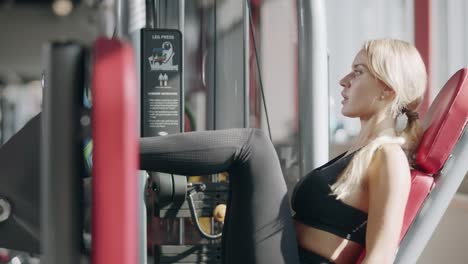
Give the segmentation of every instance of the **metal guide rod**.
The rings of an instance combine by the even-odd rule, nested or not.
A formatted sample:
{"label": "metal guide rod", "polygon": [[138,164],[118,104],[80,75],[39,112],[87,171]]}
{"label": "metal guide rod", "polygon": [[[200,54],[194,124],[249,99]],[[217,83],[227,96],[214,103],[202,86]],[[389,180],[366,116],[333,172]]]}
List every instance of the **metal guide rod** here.
{"label": "metal guide rod", "polygon": [[298,12],[298,35],[299,41],[298,45],[299,95],[299,137],[300,159],[300,174],[303,175],[314,168],[326,162],[329,157],[329,127],[328,120],[329,116],[328,101],[328,77],[327,54],[327,37],[326,28],[325,5],[322,0],[298,0],[297,4]]}
{"label": "metal guide rod", "polygon": [[123,38],[128,38],[129,36],[129,8],[130,6],[128,0],[116,0],[115,7],[115,19],[116,19],[115,23],[116,27],[115,32],[116,36],[122,39]]}
{"label": "metal guide rod", "polygon": [[184,62],[184,55],[185,51],[184,44],[185,22],[185,0],[179,0],[179,24],[178,26],[182,36],[181,55],[182,53],[182,62],[181,66],[182,70],[181,86],[180,90],[181,96],[180,94],[181,102],[180,100],[181,108],[181,121],[180,125],[181,129],[181,133],[185,131],[184,125],[185,103],[184,97],[185,99],[184,90],[185,86],[184,77],[185,70],[184,67],[185,63]]}
{"label": "metal guide rod", "polygon": [[244,79],[243,77],[244,85],[244,98],[243,125],[246,129],[250,126],[250,122],[249,118],[250,114],[250,106],[249,99],[250,91],[249,93],[250,87],[250,64],[249,60],[250,50],[250,37],[249,32],[250,28],[249,19],[249,10],[248,1],[243,1],[243,36],[244,34],[243,43],[243,61]]}
{"label": "metal guide rod", "polygon": [[[134,55],[136,72],[140,72],[140,56],[141,52],[140,47],[140,29],[146,27],[146,11],[148,8],[145,0],[133,0],[128,2],[129,13],[128,14],[128,23],[129,39],[131,43]],[[144,202],[144,195],[147,178],[147,172],[140,171],[137,176],[138,184],[138,192],[139,196],[138,209],[138,251],[139,259],[138,263],[143,264],[147,264],[147,221],[146,206]],[[138,73],[136,77],[137,79],[137,116],[140,116],[140,88],[139,90],[141,80]],[[140,118],[137,118],[137,129],[140,129]],[[136,133],[140,136],[140,130]]]}

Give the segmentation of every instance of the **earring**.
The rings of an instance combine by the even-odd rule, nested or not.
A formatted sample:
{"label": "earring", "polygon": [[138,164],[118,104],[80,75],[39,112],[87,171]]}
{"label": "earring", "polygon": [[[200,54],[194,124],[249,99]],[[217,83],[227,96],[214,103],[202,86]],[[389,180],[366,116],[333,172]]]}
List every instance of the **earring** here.
{"label": "earring", "polygon": [[380,100],[382,100],[386,97],[383,95],[382,95],[380,96]]}

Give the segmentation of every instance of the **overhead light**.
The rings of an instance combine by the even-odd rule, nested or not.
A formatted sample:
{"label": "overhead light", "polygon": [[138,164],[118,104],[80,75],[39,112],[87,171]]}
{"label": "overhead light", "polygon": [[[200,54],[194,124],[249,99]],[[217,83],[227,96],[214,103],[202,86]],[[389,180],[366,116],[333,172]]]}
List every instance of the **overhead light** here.
{"label": "overhead light", "polygon": [[73,4],[71,0],[54,0],[52,4],[52,9],[55,14],[59,16],[67,16],[72,12],[73,8]]}

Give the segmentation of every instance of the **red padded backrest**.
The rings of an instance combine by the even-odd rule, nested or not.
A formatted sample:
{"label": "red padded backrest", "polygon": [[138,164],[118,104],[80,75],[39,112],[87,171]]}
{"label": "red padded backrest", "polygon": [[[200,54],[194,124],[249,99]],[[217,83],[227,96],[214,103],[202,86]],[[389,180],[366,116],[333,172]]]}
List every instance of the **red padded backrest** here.
{"label": "red padded backrest", "polygon": [[460,70],[452,76],[439,93],[430,108],[424,119],[423,125],[427,128],[426,129],[416,153],[416,163],[421,169],[430,174],[434,174],[439,172],[452,152],[455,145],[458,140],[463,133],[463,129],[467,121],[468,105],[468,82],[467,77],[468,69],[466,68]]}
{"label": "red padded backrest", "polygon": [[441,90],[433,102],[423,121],[423,125],[425,129],[424,133],[415,155],[415,162],[418,168],[425,172],[416,171],[412,171],[412,184],[410,194],[406,208],[400,240],[403,238],[418,212],[424,200],[427,196],[432,188],[434,180],[431,176],[437,173],[441,170],[462,134],[468,119],[468,69],[464,68],[455,73],[447,82]]}
{"label": "red padded backrest", "polygon": [[422,204],[432,188],[434,182],[434,178],[424,173],[422,173],[416,170],[412,170],[411,174],[412,182],[409,196],[405,211],[404,219],[402,228],[400,236],[400,242],[406,233],[417,214]]}
{"label": "red padded backrest", "polygon": [[[405,212],[403,224],[400,237],[401,241],[415,218],[424,201],[434,185],[434,179],[432,176],[440,171],[452,152],[458,140],[462,134],[468,119],[468,68],[463,68],[454,74],[444,86],[432,104],[423,121],[424,133],[415,155],[415,160],[416,164],[423,172],[416,170],[411,171],[412,183],[411,188]],[[365,250],[356,263],[359,264],[365,256]]]}

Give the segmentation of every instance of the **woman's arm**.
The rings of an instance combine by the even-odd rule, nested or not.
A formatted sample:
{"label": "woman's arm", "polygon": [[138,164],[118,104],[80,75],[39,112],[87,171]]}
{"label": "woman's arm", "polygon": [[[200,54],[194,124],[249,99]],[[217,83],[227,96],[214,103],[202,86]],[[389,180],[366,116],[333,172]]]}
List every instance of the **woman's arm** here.
{"label": "woman's arm", "polygon": [[368,183],[369,201],[368,220],[366,238],[366,256],[362,264],[378,263],[387,264],[392,264],[398,247],[405,209],[411,185],[411,180],[409,164],[405,154],[399,145],[393,144],[384,144],[376,153],[369,167],[368,174]]}

